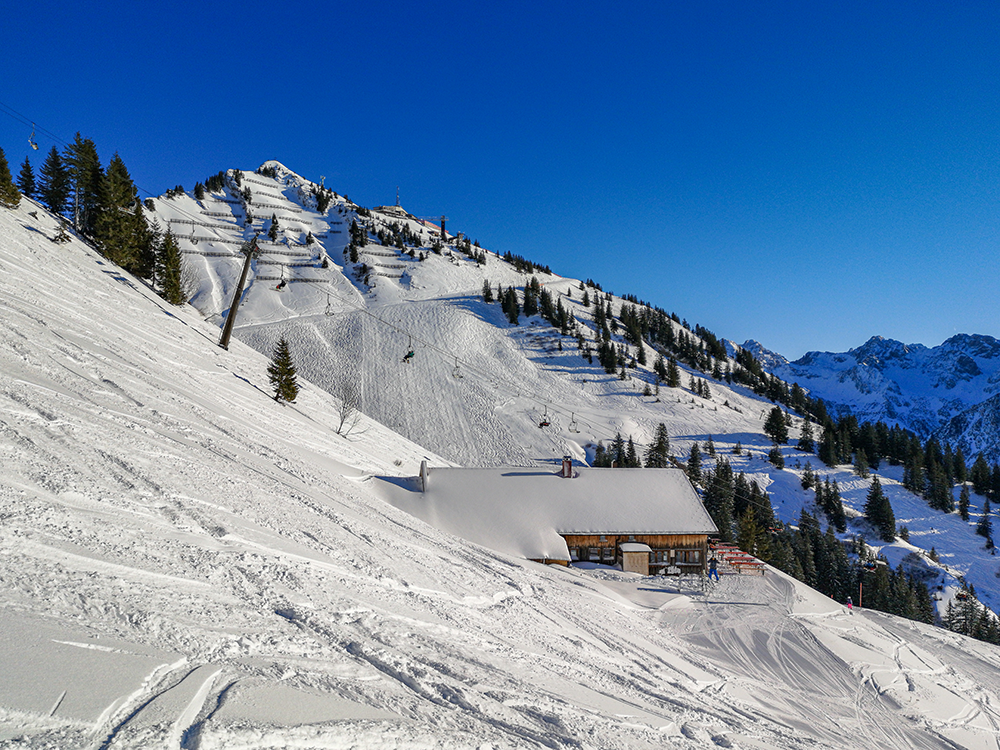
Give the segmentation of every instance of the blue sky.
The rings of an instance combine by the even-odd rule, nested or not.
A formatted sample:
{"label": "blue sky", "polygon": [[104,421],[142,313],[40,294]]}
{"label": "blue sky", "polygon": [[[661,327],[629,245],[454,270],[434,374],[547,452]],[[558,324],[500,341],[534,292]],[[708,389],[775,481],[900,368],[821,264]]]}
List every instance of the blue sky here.
{"label": "blue sky", "polygon": [[[258,3],[203,3],[20,3],[6,9],[0,102],[40,125],[35,167],[50,147],[78,131],[95,141],[104,162],[118,150],[139,186],[157,194],[179,183],[187,187],[226,167],[252,169],[271,157],[367,206],[394,202],[397,185],[405,208],[418,215],[441,214],[490,249],[515,252],[568,276],[592,278],[616,293],[636,295],[737,342],[753,338],[793,359],[812,349],[843,351],[876,335],[933,345],[958,332],[1000,335],[1000,210],[1000,5],[994,2],[818,3],[774,2],[540,3]],[[15,173],[28,151],[26,126],[0,109],[0,142]]]}

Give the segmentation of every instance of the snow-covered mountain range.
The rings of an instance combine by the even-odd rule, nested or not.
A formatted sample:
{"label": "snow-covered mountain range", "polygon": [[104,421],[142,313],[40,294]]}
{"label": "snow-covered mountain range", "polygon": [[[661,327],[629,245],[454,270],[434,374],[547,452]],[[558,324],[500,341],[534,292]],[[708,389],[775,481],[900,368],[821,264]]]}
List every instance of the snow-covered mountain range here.
{"label": "snow-covered mountain range", "polygon": [[961,449],[970,459],[981,452],[994,463],[1000,456],[1000,343],[997,339],[984,335],[959,334],[932,348],[917,344],[904,345],[900,342],[875,336],[863,345],[844,353],[810,352],[794,362],[766,349],[754,340],[742,345],[757,357],[765,368],[788,382],[797,382],[814,396],[824,399],[835,414],[853,413],[863,420],[899,424],[926,438],[934,435]]}
{"label": "snow-covered mountain range", "polygon": [[[1000,742],[1000,650],[942,629],[844,606],[771,569],[765,576],[728,576],[713,590],[601,568],[544,566],[458,538],[387,503],[378,488],[416,475],[419,465],[533,463],[541,470],[561,455],[587,456],[594,441],[620,431],[643,443],[658,422],[666,423],[676,456],[707,440],[770,494],[779,520],[792,523],[813,501],[799,480],[814,456],[783,446],[785,470],[763,460],[770,443],[761,430],[769,404],[740,387],[713,380],[708,398],[675,387],[644,397],[650,366],[631,368],[625,381],[583,358],[572,340],[532,315],[515,326],[480,296],[483,281],[523,287],[528,276],[488,252],[480,262],[450,241],[424,258],[372,243],[355,264],[343,257],[351,219],[369,219],[375,232],[404,222],[431,243],[434,229],[390,207],[367,216],[339,195],[320,213],[312,183],[272,163],[276,178],[246,173],[243,187],[153,200],[157,220],[182,237],[197,307],[173,307],[78,240],[53,245],[58,220],[28,200],[0,217],[0,629],[0,748],[66,748],[640,748],[991,747]],[[882,472],[882,485],[909,537],[877,548],[888,560],[924,577],[945,608],[964,578],[993,608],[1000,604],[998,565],[969,524],[905,491],[891,466]],[[216,345],[242,259],[234,251],[273,215],[281,228],[255,261],[230,350]],[[266,370],[273,342],[287,338],[303,379],[294,405],[272,400]],[[860,512],[871,482],[840,466],[827,473],[840,484],[852,533],[870,532]],[[577,319],[586,340],[592,321],[575,280],[535,273]],[[360,386],[363,412],[350,434],[336,433],[344,382]],[[249,185],[255,220],[245,223],[238,191]]]}

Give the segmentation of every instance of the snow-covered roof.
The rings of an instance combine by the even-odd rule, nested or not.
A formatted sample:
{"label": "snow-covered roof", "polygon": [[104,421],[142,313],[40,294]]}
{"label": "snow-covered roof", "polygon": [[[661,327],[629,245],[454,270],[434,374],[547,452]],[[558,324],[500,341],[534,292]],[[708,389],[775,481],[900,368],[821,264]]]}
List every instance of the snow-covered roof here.
{"label": "snow-covered roof", "polygon": [[631,542],[621,543],[620,546],[622,553],[648,553],[652,551],[648,545],[640,543]]}
{"label": "snow-covered roof", "polygon": [[557,469],[535,468],[429,468],[425,490],[408,492],[386,486],[389,502],[437,527],[492,548],[532,559],[569,560],[568,548],[560,534],[712,534],[718,531],[683,471],[676,469],[575,469],[573,478],[564,478]]}

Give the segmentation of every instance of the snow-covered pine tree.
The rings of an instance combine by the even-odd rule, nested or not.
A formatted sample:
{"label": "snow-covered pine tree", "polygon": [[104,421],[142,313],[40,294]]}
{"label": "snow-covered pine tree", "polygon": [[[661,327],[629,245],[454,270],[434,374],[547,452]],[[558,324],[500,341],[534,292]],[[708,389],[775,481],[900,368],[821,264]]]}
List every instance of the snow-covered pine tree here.
{"label": "snow-covered pine tree", "polygon": [[294,402],[299,391],[296,375],[296,370],[292,360],[287,341],[282,337],[279,341],[273,354],[271,363],[267,369],[269,380],[274,390],[274,397],[276,401]]}

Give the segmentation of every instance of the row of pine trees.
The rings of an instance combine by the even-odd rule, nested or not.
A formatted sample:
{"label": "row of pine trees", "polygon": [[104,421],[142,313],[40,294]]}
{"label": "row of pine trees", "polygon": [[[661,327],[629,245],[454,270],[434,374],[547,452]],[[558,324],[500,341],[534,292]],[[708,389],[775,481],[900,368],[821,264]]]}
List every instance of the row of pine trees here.
{"label": "row of pine trees", "polygon": [[12,208],[18,207],[22,195],[39,203],[66,223],[74,226],[79,236],[93,246],[107,259],[133,274],[152,283],[160,295],[172,304],[182,304],[186,299],[180,250],[170,232],[163,233],[155,220],[149,221],[146,216],[147,205],[138,199],[138,192],[122,159],[117,153],[102,167],[94,142],[77,133],[73,141],[61,153],[54,145],[36,174],[29,158],[25,158],[15,183],[4,153],[0,148],[0,204]]}

